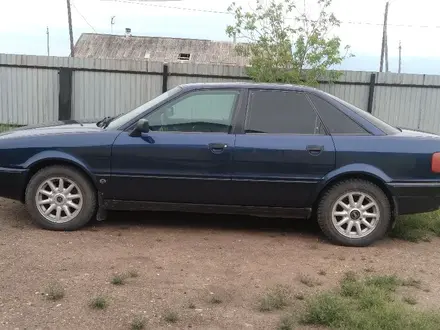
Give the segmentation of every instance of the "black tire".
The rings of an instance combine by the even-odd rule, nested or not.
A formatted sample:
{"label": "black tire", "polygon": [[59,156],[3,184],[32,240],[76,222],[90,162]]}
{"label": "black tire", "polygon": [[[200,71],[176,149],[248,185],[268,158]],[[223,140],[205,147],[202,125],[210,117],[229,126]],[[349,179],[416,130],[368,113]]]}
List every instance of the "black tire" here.
{"label": "black tire", "polygon": [[[97,205],[96,191],[94,187],[90,182],[80,171],[68,166],[50,166],[42,169],[35,174],[30,180],[26,189],[25,196],[25,203],[28,211],[36,224],[45,229],[61,231],[71,231],[79,229],[88,223],[92,218],[95,213]],[[38,189],[45,181],[57,177],[61,177],[73,181],[78,187],[82,194],[82,207],[76,216],[72,219],[66,222],[60,223],[54,222],[47,219],[42,215],[37,207],[36,196]]]}
{"label": "black tire", "polygon": [[[391,219],[391,210],[390,203],[385,193],[376,185],[368,181],[357,179],[351,179],[336,184],[325,192],[319,202],[317,213],[318,224],[323,232],[332,242],[346,246],[363,247],[368,246],[385,236],[390,225]],[[366,194],[372,197],[376,203],[379,209],[380,215],[375,228],[366,236],[354,238],[345,236],[338,231],[332,220],[332,211],[339,198],[350,192],[358,192]]]}

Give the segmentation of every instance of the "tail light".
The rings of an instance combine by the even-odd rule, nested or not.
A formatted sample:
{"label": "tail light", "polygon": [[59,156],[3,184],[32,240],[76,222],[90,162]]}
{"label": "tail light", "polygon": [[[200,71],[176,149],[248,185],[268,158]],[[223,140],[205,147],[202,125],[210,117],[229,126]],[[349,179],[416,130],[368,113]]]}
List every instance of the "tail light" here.
{"label": "tail light", "polygon": [[437,152],[432,155],[431,166],[431,168],[432,172],[436,173],[440,173],[440,152]]}

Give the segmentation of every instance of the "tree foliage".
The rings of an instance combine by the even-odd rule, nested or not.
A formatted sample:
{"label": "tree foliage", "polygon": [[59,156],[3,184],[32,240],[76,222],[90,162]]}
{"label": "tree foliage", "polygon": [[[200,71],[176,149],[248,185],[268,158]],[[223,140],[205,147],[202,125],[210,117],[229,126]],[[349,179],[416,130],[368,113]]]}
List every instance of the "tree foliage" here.
{"label": "tree foliage", "polygon": [[[257,0],[256,8],[245,12],[242,7],[232,3],[228,10],[235,17],[235,23],[227,27],[226,31],[229,36],[243,40],[243,43],[237,44],[236,49],[239,54],[250,58],[250,65],[248,69],[248,75],[254,80],[260,82],[272,82],[308,85],[313,86],[317,85],[319,79],[325,77],[330,80],[337,79],[341,72],[329,69],[341,63],[344,59],[353,55],[349,53],[349,45],[341,52],[341,41],[339,37],[331,35],[332,29],[339,26],[340,22],[330,10],[332,0],[313,0],[319,9],[317,17],[311,19],[306,10],[306,0],[304,0],[304,8],[300,9],[295,0],[270,0],[268,4],[263,4],[261,0]],[[312,0],[308,0],[309,5]]]}

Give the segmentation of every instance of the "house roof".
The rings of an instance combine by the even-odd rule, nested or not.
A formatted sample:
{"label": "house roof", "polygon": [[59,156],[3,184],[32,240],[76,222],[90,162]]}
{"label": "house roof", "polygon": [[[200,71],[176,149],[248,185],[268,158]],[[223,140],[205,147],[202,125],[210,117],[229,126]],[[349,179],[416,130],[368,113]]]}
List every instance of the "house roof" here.
{"label": "house roof", "polygon": [[[227,64],[244,66],[248,64],[248,58],[238,55],[235,50],[235,46],[232,42],[212,41],[208,40],[141,36],[126,36],[102,34],[95,34],[83,33],[75,45],[75,57],[86,58],[113,59],[128,59],[147,60],[172,63],[175,62],[213,64]],[[188,58],[189,53],[189,59],[181,59]]]}

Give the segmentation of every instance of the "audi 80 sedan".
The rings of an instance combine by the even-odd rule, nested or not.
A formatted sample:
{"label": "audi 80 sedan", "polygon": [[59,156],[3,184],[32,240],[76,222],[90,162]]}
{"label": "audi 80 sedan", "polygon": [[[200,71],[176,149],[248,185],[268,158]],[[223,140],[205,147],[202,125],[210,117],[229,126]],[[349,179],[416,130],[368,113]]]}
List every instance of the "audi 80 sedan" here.
{"label": "audi 80 sedan", "polygon": [[366,246],[382,238],[394,224],[398,215],[426,212],[438,209],[440,204],[440,136],[423,132],[397,128],[350,104],[327,93],[311,88],[289,85],[238,83],[183,84],[127,113],[95,122],[67,121],[19,128],[0,135],[0,196],[24,202],[34,222],[46,229],[67,231],[81,228],[93,218],[104,219],[108,210],[147,210],[180,211],[302,218],[316,218],[322,230],[334,243],[349,246]]}

